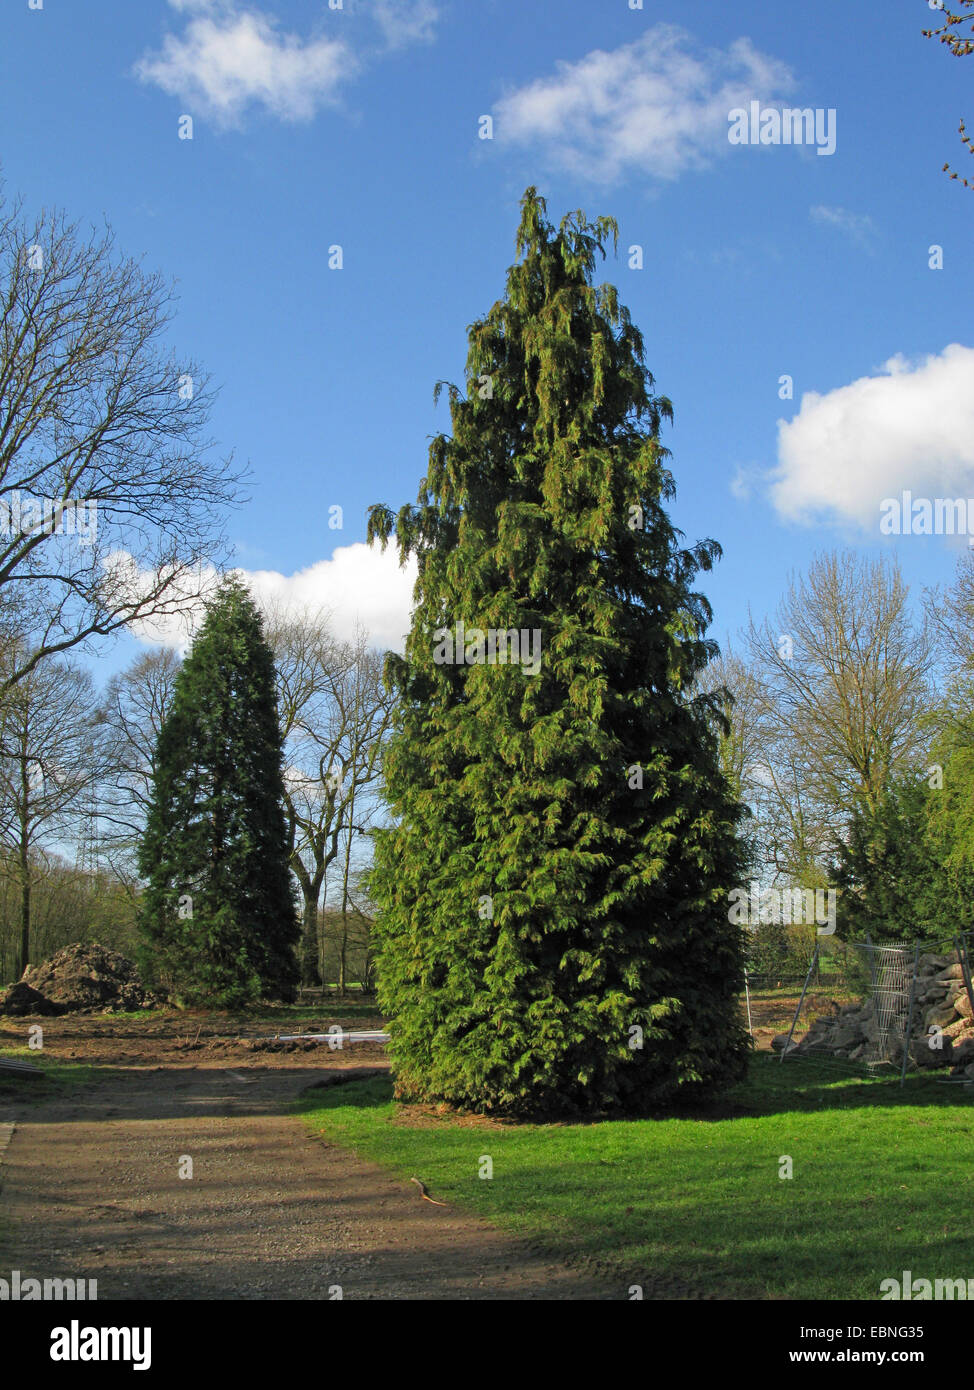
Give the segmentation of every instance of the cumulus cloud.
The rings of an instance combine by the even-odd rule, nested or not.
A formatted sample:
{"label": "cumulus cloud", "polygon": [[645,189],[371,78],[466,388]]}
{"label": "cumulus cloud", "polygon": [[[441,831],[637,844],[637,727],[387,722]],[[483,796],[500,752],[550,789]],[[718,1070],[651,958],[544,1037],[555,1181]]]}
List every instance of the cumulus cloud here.
{"label": "cumulus cloud", "polygon": [[[310,121],[322,107],[337,104],[342,86],[361,71],[363,61],[338,29],[342,18],[336,10],[328,33],[306,38],[279,30],[277,19],[244,0],[168,0],[169,6],[187,19],[181,35],[167,35],[160,51],[145,54],[133,69],[138,77],[208,115],[224,128],[239,127],[250,108],[261,108],[284,121]],[[367,17],[379,29],[386,51],[433,40],[440,12],[435,0],[368,0]]]}
{"label": "cumulus cloud", "polygon": [[321,106],[335,103],[340,85],[357,71],[358,62],[343,38],[322,36],[306,39],[278,30],[276,20],[255,9],[240,9],[230,0],[169,0],[171,7],[190,16],[182,36],[168,35],[160,52],[146,54],[134,68],[139,78],[213,116],[222,126],[237,126],[250,106],[259,106],[286,121],[310,121]]}
{"label": "cumulus cloud", "polygon": [[747,37],[736,40],[726,49],[702,48],[680,27],[659,23],[636,41],[610,51],[594,50],[576,62],[559,61],[556,75],[540,78],[505,95],[496,105],[496,140],[539,150],[555,166],[606,184],[632,174],[646,174],[662,179],[673,179],[687,169],[705,167],[717,153],[728,150],[729,111],[757,99],[767,106],[782,100],[795,83],[788,66],[758,51]]}
{"label": "cumulus cloud", "polygon": [[[400,569],[396,545],[390,544],[384,553],[376,546],[358,543],[336,548],[332,556],[291,575],[272,570],[235,570],[263,611],[327,612],[333,634],[340,639],[351,639],[359,626],[365,631],[374,647],[402,651],[409,626],[417,564],[412,560]],[[143,623],[133,627],[134,634],[147,643],[170,646],[185,653],[203,613],[201,608],[192,617]],[[215,570],[204,573],[204,580],[211,588],[219,581]],[[133,563],[126,557],[117,557],[118,564]]]}
{"label": "cumulus cloud", "polygon": [[809,209],[812,220],[820,224],[832,227],[848,235],[855,241],[866,243],[870,240],[876,229],[873,221],[867,214],[858,214],[841,207],[817,205]]}
{"label": "cumulus cloud", "polygon": [[783,519],[810,521],[826,515],[876,529],[881,501],[909,489],[916,497],[974,497],[974,349],[953,343],[938,354],[912,363],[900,354],[890,359],[877,375],[865,377],[823,395],[811,391],[803,395],[799,412],[790,422],[778,422],[778,466],[772,477],[771,498]]}
{"label": "cumulus cloud", "polygon": [[277,605],[302,609],[324,608],[330,612],[333,632],[340,638],[352,638],[358,624],[367,632],[372,643],[379,647],[401,651],[409,628],[413,588],[417,574],[415,560],[400,568],[397,547],[391,543],[383,553],[378,546],[357,543],[336,549],[331,559],[321,561],[290,576],[269,570],[240,572],[257,601],[263,607]]}

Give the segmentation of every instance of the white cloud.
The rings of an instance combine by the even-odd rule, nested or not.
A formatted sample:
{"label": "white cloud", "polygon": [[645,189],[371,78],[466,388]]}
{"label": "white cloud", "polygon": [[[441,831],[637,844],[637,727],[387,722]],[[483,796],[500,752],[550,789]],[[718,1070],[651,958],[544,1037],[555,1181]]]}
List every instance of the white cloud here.
{"label": "white cloud", "polygon": [[876,529],[881,501],[910,489],[917,497],[974,497],[974,349],[953,343],[938,354],[910,364],[901,354],[889,360],[877,376],[864,377],[824,395],[804,393],[798,414],[790,421],[778,422],[778,466],[773,475],[771,499],[782,518],[811,521],[823,514]]}
{"label": "white cloud", "polygon": [[788,66],[758,51],[747,37],[736,40],[725,50],[697,47],[685,29],[661,23],[645,33],[639,40],[611,51],[594,50],[576,62],[559,61],[556,76],[541,78],[504,96],[496,105],[496,141],[539,148],[553,165],[604,184],[632,173],[672,180],[686,169],[705,167],[717,153],[728,150],[728,112],[754,99],[768,105],[780,100],[795,83]]}
{"label": "white cloud", "polygon": [[286,121],[312,120],[320,106],[336,102],[339,86],[357,70],[358,62],[343,39],[323,36],[304,40],[293,34],[279,32],[274,19],[254,9],[240,9],[230,0],[168,0],[172,7],[191,16],[181,37],[167,36],[159,53],[145,55],[134,69],[141,79],[211,115],[223,126],[237,126],[249,106],[257,105]]}
{"label": "white cloud", "polygon": [[[362,61],[339,33],[340,12],[333,12],[332,32],[305,39],[278,30],[278,20],[243,0],[168,0],[170,7],[186,17],[186,27],[180,36],[167,35],[160,52],[145,54],[135,67],[136,76],[185,102],[192,109],[212,116],[222,127],[239,127],[248,109],[257,106],[286,121],[310,121],[322,106],[336,104],[342,85],[360,71]],[[432,41],[440,12],[435,0],[369,0],[368,16],[380,29],[387,50]]]}
{"label": "white cloud", "polygon": [[413,589],[417,571],[414,559],[401,569],[394,540],[385,550],[362,543],[336,548],[332,556],[290,576],[269,570],[239,571],[260,606],[279,605],[301,609],[324,608],[330,612],[333,632],[340,638],[352,638],[358,623],[365,629],[373,645],[401,651],[409,628]]}
{"label": "white cloud", "polygon": [[[417,573],[415,559],[400,569],[395,538],[384,551],[360,542],[337,548],[331,557],[290,575],[271,570],[236,570],[261,609],[324,610],[329,614],[332,633],[340,639],[351,639],[360,624],[375,647],[402,651],[410,623],[413,589]],[[192,621],[174,620],[132,626],[135,635],[145,642],[186,650],[201,616],[201,609]],[[213,583],[217,577],[211,570],[206,577]]]}
{"label": "white cloud", "polygon": [[856,214],[844,208],[824,205],[816,205],[809,210],[812,220],[824,225],[833,227],[847,234],[855,240],[864,243],[868,242],[876,230],[874,221],[867,214]]}
{"label": "white cloud", "polygon": [[389,47],[396,48],[412,43],[432,41],[436,24],[439,18],[438,6],[431,0],[372,0],[372,16],[380,28]]}

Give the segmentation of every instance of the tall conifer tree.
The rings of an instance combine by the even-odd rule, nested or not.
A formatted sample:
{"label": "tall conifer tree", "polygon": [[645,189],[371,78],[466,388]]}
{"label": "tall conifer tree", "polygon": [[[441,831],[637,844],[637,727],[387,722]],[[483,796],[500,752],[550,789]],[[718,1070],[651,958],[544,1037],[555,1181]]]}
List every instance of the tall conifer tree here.
{"label": "tall conifer tree", "polygon": [[[711,610],[691,583],[720,553],[714,541],[683,548],[663,506],[674,490],[658,431],[673,412],[644,365],[642,337],[611,285],[593,285],[596,257],[618,233],[613,219],[568,215],[557,230],[547,221],[545,200],[527,190],[505,297],[469,329],[468,394],[449,388],[452,435],[434,438],[417,507],[371,508],[369,533],[419,560],[414,613],[404,658],[388,659],[398,698],[396,729],[386,756],[386,789],[395,824],[378,835],[372,889],[378,909],[379,999],[390,1017],[397,1094],[501,1113],[635,1112],[682,1097],[701,1099],[742,1076],[747,1047],[737,997],[742,985],[742,932],[728,921],[728,893],[742,874],[737,806],[719,769],[714,697],[691,692],[695,676],[717,651],[704,636]],[[490,646],[470,630],[541,630],[541,664],[489,662]]]}
{"label": "tall conifer tree", "polygon": [[171,707],[160,730],[151,805],[140,853],[140,869],[148,880],[142,903],[143,965],[149,977],[186,1002],[243,1006],[263,997],[292,999],[298,976],[295,948],[299,934],[289,870],[287,836],[283,805],[283,749],[278,717],[273,656],[264,637],[260,615],[240,582],[232,576],[221,585],[176,680]]}

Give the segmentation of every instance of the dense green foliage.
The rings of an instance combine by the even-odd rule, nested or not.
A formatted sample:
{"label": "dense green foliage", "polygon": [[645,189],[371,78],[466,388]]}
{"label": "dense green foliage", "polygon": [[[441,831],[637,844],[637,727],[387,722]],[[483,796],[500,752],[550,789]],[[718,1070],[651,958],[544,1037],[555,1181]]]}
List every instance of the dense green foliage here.
{"label": "dense green foliage", "polygon": [[936,930],[940,924],[944,874],[928,837],[928,822],[943,792],[931,790],[923,777],[900,778],[891,784],[876,809],[856,808],[850,817],[844,840],[837,840],[834,881],[839,890],[837,935],[845,941],[863,940],[868,933],[874,941],[913,941]]}
{"label": "dense green foliage", "polygon": [[[691,693],[695,677],[717,651],[705,634],[711,610],[691,582],[720,552],[712,541],[684,549],[663,505],[674,491],[658,430],[673,411],[644,365],[642,337],[611,285],[593,286],[593,270],[615,223],[574,213],[553,228],[533,188],[526,195],[505,297],[469,330],[468,395],[449,388],[452,435],[434,438],[417,507],[372,508],[369,537],[396,534],[401,555],[418,557],[415,609],[404,658],[390,658],[388,673],[400,700],[384,773],[395,825],[378,834],[372,892],[376,906],[379,1000],[390,1016],[398,1094],[506,1113],[636,1110],[680,1097],[699,1099],[740,1077],[747,1048],[736,1001],[742,978],[742,932],[727,921],[727,894],[742,870],[737,808],[721,770],[712,720],[717,696]],[[540,633],[540,664],[489,664],[473,628]],[[443,636],[460,622],[468,634],[453,665]]]}
{"label": "dense green foliage", "polygon": [[277,713],[273,657],[263,636],[261,618],[243,587],[233,579],[224,582],[175,681],[172,703],[160,730],[151,804],[140,852],[140,869],[147,879],[140,920],[145,942],[141,960],[146,975],[185,1002],[238,1007],[264,997],[291,999],[298,978],[295,950],[299,935],[288,865],[287,835],[283,807],[283,749]]}
{"label": "dense green foliage", "polygon": [[956,728],[936,741],[927,773],[892,781],[875,811],[857,808],[850,818],[843,839],[836,839],[832,877],[838,888],[838,937],[850,941],[862,940],[868,932],[875,941],[949,941],[959,932],[971,932],[974,921],[974,749],[964,731]]}
{"label": "dense green foliage", "polygon": [[752,974],[799,976],[806,972],[815,946],[815,927],[793,926],[777,923],[759,923],[749,929],[747,941],[747,965]]}
{"label": "dense green foliage", "polygon": [[974,728],[968,716],[955,724],[935,742],[933,753],[934,766],[941,771],[938,780],[943,783],[928,793],[925,844],[930,866],[924,898],[930,905],[929,914],[941,934],[952,934],[957,931],[971,932],[974,927]]}

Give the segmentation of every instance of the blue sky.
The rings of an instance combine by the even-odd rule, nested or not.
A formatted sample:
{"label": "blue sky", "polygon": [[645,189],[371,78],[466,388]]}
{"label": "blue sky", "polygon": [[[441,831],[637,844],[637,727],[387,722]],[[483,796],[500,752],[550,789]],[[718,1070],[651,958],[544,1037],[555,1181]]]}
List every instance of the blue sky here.
{"label": "blue sky", "polygon": [[[719,640],[776,604],[790,571],[832,546],[895,547],[914,586],[949,581],[967,538],[879,535],[879,501],[908,487],[917,496],[974,496],[974,195],[939,172],[946,159],[966,173],[957,120],[974,117],[974,66],[920,35],[937,17],[924,0],[816,0],[814,6],[700,0],[693,6],[608,0],[345,0],[340,9],[319,0],[58,0],[6,1],[0,14],[0,159],[8,188],[33,208],[56,203],[81,221],[110,220],[122,248],[179,283],[173,345],[204,363],[222,388],[211,426],[218,441],[253,469],[249,503],[229,519],[238,559],[265,592],[323,601],[348,624],[357,612],[384,643],[403,625],[409,583],[362,551],[368,504],[414,501],[431,432],[448,427],[447,407],[431,402],[436,379],[462,380],[467,326],[501,294],[524,187],[537,183],[554,218],[574,207],[619,219],[621,255],[604,267],[645,334],[648,364],[676,410],[665,436],[678,489],[672,515],[689,537],[715,536],[726,557],[705,583]],[[735,146],[728,139],[730,109],[751,102],[835,111],[835,153],[819,154],[815,145]],[[343,507],[343,529],[329,529],[329,506]],[[779,399],[782,376],[794,378],[794,400]],[[178,138],[181,116],[193,116],[193,139]],[[643,270],[630,269],[628,247],[642,247]],[[493,139],[479,139],[481,117],[492,116]],[[342,246],[343,268],[329,269],[331,246]],[[930,246],[942,247],[943,269],[930,269]],[[113,666],[131,653],[124,645],[105,658]]]}

